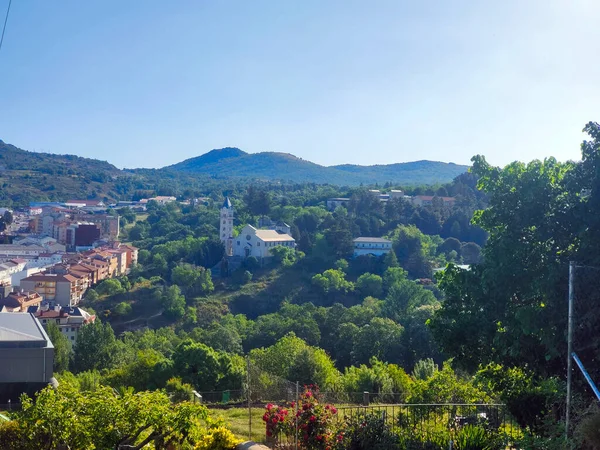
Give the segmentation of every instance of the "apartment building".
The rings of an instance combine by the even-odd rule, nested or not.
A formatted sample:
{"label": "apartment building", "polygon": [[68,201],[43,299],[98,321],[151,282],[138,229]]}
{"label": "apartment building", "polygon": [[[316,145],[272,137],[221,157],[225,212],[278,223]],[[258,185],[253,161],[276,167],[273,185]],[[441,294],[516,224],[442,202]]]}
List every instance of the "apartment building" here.
{"label": "apartment building", "polygon": [[28,291],[35,291],[46,301],[51,301],[63,306],[75,306],[80,302],[89,285],[87,278],[74,276],[73,274],[41,273],[24,278],[20,284],[21,288]]}
{"label": "apartment building", "polygon": [[34,306],[32,307],[40,306],[43,299],[36,291],[30,292],[23,291],[21,292],[12,292],[0,300],[0,312],[27,312],[28,308]]}

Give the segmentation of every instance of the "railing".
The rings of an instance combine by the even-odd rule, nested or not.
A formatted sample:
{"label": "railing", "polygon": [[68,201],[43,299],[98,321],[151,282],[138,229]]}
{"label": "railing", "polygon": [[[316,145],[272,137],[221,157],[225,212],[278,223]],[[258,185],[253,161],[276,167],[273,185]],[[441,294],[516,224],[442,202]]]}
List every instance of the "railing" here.
{"label": "railing", "polygon": [[[411,448],[418,449],[441,448],[454,448],[453,443],[464,426],[471,425],[482,428],[493,443],[494,448],[511,448],[520,430],[507,411],[504,404],[380,404],[368,406],[341,406],[337,408],[337,414],[332,425],[332,430],[337,433],[366,426],[373,425],[373,421],[377,422],[380,428],[393,435],[393,444],[389,444],[389,450]],[[298,449],[296,442],[298,432],[294,429],[284,434],[280,434],[272,445],[279,450]]]}

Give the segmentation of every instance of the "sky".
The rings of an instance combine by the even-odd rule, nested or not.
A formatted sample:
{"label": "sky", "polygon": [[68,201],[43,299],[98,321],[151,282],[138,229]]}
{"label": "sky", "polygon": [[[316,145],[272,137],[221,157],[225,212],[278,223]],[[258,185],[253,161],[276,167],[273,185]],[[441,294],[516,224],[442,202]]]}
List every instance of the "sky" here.
{"label": "sky", "polygon": [[[248,152],[274,151],[289,153],[320,164],[384,164],[425,159],[468,164],[472,155],[483,154],[494,166],[552,156],[560,160],[579,159],[584,124],[600,120],[600,4],[599,0],[506,0],[502,1],[424,0],[304,0],[300,1],[130,0],[13,0],[0,59],[0,139],[27,150],[72,154],[106,160],[120,167],[163,167],[226,146],[236,146]],[[3,22],[8,0],[0,0],[0,16]]]}

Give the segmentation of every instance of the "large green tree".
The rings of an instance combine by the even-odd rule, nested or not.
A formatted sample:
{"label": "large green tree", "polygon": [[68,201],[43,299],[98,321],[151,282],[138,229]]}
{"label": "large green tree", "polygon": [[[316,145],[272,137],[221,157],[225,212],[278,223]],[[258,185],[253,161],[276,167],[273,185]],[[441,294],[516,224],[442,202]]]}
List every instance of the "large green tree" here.
{"label": "large green tree", "polygon": [[[502,169],[490,166],[482,156],[474,157],[472,171],[479,179],[479,186],[489,197],[489,208],[475,213],[474,222],[489,233],[489,239],[483,250],[483,262],[467,272],[451,266],[442,275],[440,285],[446,296],[445,302],[431,322],[431,329],[443,350],[466,368],[474,369],[480,364],[492,361],[504,364],[527,366],[540,375],[565,374],[568,277],[568,262],[573,259],[581,266],[600,266],[600,125],[590,122],[584,130],[593,138],[582,143],[582,162],[561,163],[552,158],[527,164],[515,162]],[[584,361],[592,362],[600,357],[600,341],[596,338],[600,331],[597,272],[583,268],[576,270],[577,322],[574,347]],[[590,368],[597,379],[600,369],[591,363]]]}

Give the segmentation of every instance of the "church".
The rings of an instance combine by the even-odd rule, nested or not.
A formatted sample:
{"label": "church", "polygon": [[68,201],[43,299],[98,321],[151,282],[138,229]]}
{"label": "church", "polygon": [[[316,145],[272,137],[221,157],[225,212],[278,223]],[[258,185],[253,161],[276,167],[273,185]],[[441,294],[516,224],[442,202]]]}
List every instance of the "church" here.
{"label": "church", "polygon": [[259,259],[272,257],[270,251],[273,247],[280,246],[295,248],[296,244],[294,239],[290,234],[290,227],[286,224],[282,222],[278,222],[272,229],[258,229],[250,225],[246,225],[236,237],[233,236],[233,227],[234,209],[228,196],[225,200],[221,209],[220,220],[220,238],[224,245],[227,256],[233,256],[245,258],[253,256]]}

